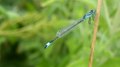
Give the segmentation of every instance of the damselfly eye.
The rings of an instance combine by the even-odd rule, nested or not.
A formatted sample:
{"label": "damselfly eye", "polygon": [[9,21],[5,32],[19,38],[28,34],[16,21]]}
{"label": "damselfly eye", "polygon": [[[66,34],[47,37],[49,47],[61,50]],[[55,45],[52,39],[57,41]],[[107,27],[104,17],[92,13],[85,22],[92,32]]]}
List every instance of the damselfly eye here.
{"label": "damselfly eye", "polygon": [[93,12],[93,10],[90,11]]}
{"label": "damselfly eye", "polygon": [[93,10],[89,11],[92,13],[95,11]]}

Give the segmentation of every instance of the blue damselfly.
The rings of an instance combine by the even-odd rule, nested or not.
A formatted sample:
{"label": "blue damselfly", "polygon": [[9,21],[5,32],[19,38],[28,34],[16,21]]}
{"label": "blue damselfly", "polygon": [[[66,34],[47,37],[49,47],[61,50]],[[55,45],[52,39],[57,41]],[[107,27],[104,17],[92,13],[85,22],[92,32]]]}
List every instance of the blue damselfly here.
{"label": "blue damselfly", "polygon": [[91,19],[94,19],[96,11],[94,10],[90,10],[90,11],[83,16],[83,17],[76,21],[72,24],[65,28],[57,32],[56,37],[52,40],[48,42],[45,46],[45,48],[46,48],[51,45],[54,41],[60,38],[64,35],[69,32],[76,26],[80,23],[86,20],[87,19],[89,19],[89,22],[91,22]]}

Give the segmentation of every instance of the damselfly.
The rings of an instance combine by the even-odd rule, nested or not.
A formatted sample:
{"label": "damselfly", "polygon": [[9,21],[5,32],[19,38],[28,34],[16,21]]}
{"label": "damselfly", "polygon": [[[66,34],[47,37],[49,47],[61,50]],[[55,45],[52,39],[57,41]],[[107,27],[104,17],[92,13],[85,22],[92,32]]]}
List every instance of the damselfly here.
{"label": "damselfly", "polygon": [[82,18],[78,20],[74,23],[63,29],[57,32],[56,37],[52,40],[48,42],[45,46],[45,48],[46,48],[51,45],[54,41],[60,38],[64,35],[70,31],[76,26],[80,23],[86,20],[87,19],[89,19],[89,22],[91,22],[91,19],[94,19],[96,11],[94,10],[90,10],[89,12],[85,14]]}

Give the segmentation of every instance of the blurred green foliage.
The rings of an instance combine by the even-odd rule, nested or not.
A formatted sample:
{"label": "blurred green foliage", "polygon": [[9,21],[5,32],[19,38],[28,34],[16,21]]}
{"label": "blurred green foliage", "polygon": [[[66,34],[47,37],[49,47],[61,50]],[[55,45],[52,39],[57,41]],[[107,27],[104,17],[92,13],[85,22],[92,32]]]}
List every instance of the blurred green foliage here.
{"label": "blurred green foliage", "polygon": [[[56,33],[59,29],[64,27],[68,25],[73,21],[71,20],[75,20],[81,17],[87,12],[92,9],[96,9],[97,1],[98,0],[0,0],[0,67],[87,67],[88,65],[90,52],[90,48],[93,32],[94,26],[93,28],[94,24],[93,22],[90,26],[85,20],[85,23],[81,23],[78,27],[67,35],[62,38],[58,40],[51,46],[47,49],[43,48],[46,43],[53,38],[54,38]],[[99,30],[97,34],[97,39],[95,48],[94,59],[93,67],[119,67],[120,57],[120,23],[119,19],[120,11],[120,1],[118,0],[103,0],[103,2],[99,26]]]}

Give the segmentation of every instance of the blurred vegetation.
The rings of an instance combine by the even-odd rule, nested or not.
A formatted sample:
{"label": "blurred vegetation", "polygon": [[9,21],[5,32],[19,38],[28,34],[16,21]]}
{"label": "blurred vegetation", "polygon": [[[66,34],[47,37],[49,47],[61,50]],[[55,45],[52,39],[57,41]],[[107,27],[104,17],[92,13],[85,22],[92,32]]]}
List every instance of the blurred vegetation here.
{"label": "blurred vegetation", "polygon": [[[81,17],[87,12],[92,9],[96,9],[97,1],[98,0],[0,0],[0,67],[86,67],[88,66],[90,50],[90,48],[93,32],[94,24],[93,22],[90,26],[85,20],[85,23],[81,23],[78,27],[67,35],[62,38],[58,40],[51,46],[47,49],[43,48],[46,43],[50,40],[55,37],[56,32],[60,29],[70,24],[72,21],[77,19]],[[103,0],[103,2],[99,26],[99,30],[97,34],[97,38],[95,50],[93,67],[119,67],[120,59],[120,23],[119,19],[120,13],[120,1],[118,0]]]}

